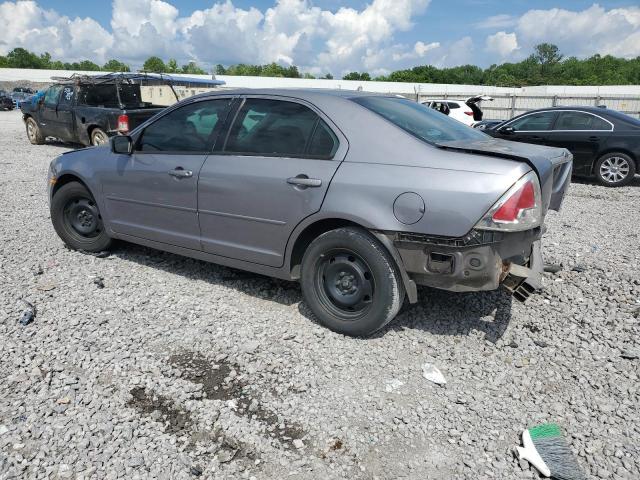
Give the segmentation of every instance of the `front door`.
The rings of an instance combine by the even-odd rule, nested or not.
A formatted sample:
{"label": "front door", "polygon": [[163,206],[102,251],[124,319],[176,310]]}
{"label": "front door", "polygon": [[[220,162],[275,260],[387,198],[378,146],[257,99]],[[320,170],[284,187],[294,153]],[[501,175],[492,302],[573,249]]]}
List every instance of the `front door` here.
{"label": "front door", "polygon": [[40,129],[44,137],[57,137],[58,127],[57,111],[58,103],[63,87],[63,85],[53,85],[47,89],[42,103],[39,107],[39,117],[38,121]]}
{"label": "front door", "polygon": [[225,98],[217,100],[206,100],[188,104],[171,111],[148,126],[135,141],[132,155],[121,155],[117,160],[117,168],[108,173],[103,180],[103,191],[111,226],[115,232],[196,250],[200,250],[200,233],[197,211],[197,185],[199,172],[215,140],[216,127],[223,124],[231,99]]}
{"label": "front door", "polygon": [[573,155],[573,167],[574,173],[587,175],[591,174],[592,167],[599,152],[603,150],[613,130],[613,125],[601,117],[586,112],[568,111],[561,111],[553,129],[549,134],[548,145],[558,147],[567,148]]}
{"label": "front door", "polygon": [[[555,111],[542,111],[521,116],[506,124],[497,131],[499,137],[507,140],[544,145],[546,145],[548,140],[548,135],[553,125],[556,115]],[[510,130],[506,127],[510,127],[514,130]]]}
{"label": "front door", "polygon": [[225,145],[216,145],[216,150],[207,160],[201,171],[198,190],[198,205],[203,249],[207,252],[226,257],[277,267],[282,266],[287,241],[292,231],[299,222],[320,209],[329,184],[347,149],[346,140],[336,132],[309,106],[302,103],[266,98],[249,97],[245,99],[236,116]]}

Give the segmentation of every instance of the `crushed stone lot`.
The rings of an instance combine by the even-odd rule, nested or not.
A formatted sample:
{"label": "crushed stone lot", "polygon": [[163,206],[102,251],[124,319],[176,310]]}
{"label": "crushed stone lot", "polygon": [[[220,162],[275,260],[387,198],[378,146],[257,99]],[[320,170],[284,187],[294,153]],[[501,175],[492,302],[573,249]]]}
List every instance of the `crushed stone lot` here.
{"label": "crushed stone lot", "polygon": [[[502,291],[467,295],[421,289],[419,304],[410,306],[372,339],[355,339],[332,333],[311,321],[297,284],[275,280],[129,244],[119,244],[106,259],[67,250],[51,227],[46,196],[46,174],[50,160],[71,147],[59,144],[29,145],[19,112],[0,112],[0,347],[0,479],[139,478],[178,479],[516,479],[539,478],[531,466],[513,457],[523,429],[545,422],[559,422],[588,479],[640,479],[640,178],[626,188],[609,189],[590,183],[573,183],[560,214],[549,214],[543,252],[546,262],[563,266],[559,273],[545,273],[546,290],[522,305]],[[436,366],[448,381],[439,386],[422,377],[425,362]],[[19,321],[26,305],[21,298],[36,306],[35,321],[23,327]]]}

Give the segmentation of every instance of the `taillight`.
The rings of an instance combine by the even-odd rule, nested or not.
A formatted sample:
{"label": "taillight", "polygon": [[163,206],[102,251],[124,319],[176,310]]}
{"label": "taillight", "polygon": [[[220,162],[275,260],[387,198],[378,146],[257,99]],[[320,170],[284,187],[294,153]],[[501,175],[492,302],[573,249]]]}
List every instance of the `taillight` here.
{"label": "taillight", "polygon": [[465,111],[464,113],[469,116],[473,116],[474,115],[473,111]]}
{"label": "taillight", "polygon": [[128,133],[129,131],[129,122],[128,115],[124,114],[123,114],[118,117],[118,126],[117,130],[121,133]]}
{"label": "taillight", "polygon": [[489,230],[521,231],[537,227],[542,223],[541,191],[538,179],[534,172],[529,172],[514,184],[498,201],[477,224],[475,228]]}

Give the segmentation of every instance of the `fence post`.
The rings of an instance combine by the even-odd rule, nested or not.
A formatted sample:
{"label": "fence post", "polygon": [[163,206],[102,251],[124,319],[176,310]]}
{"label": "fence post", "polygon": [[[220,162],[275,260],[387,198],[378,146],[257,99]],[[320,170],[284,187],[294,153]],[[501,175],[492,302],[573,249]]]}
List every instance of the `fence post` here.
{"label": "fence post", "polygon": [[552,107],[556,107],[557,105],[558,96],[556,95],[554,95],[552,101]]}
{"label": "fence post", "polygon": [[513,118],[515,115],[516,97],[515,93],[511,94],[512,98],[511,99],[510,114],[510,118]]}
{"label": "fence post", "polygon": [[598,94],[595,99],[595,105],[597,108],[600,104],[601,100],[601,96],[602,95]]}

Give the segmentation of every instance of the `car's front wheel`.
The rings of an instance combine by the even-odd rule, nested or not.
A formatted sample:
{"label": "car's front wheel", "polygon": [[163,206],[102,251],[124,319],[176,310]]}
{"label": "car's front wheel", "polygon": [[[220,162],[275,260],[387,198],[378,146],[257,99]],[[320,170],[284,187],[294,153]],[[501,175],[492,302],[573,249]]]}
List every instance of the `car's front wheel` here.
{"label": "car's front wheel", "polygon": [[54,195],[51,202],[51,217],[54,228],[59,236],[70,248],[92,252],[99,252],[109,248],[112,241],[105,230],[100,212],[97,204],[88,190],[80,182],[71,182],[62,186]]}
{"label": "car's front wheel", "polygon": [[595,163],[595,173],[596,177],[601,184],[605,186],[612,187],[624,186],[632,181],[636,172],[636,166],[634,160],[624,153],[616,152],[612,152],[604,155]]}
{"label": "car's front wheel", "polygon": [[404,288],[398,271],[394,261],[383,245],[364,229],[348,227],[329,231],[319,236],[308,247],[302,260],[301,281],[305,301],[319,322],[333,331],[354,336],[367,336],[382,328],[394,318],[402,306],[405,294]]}
{"label": "car's front wheel", "polygon": [[28,117],[25,122],[27,134],[29,140],[31,144],[38,145],[44,144],[45,139],[36,121],[32,117]]}

